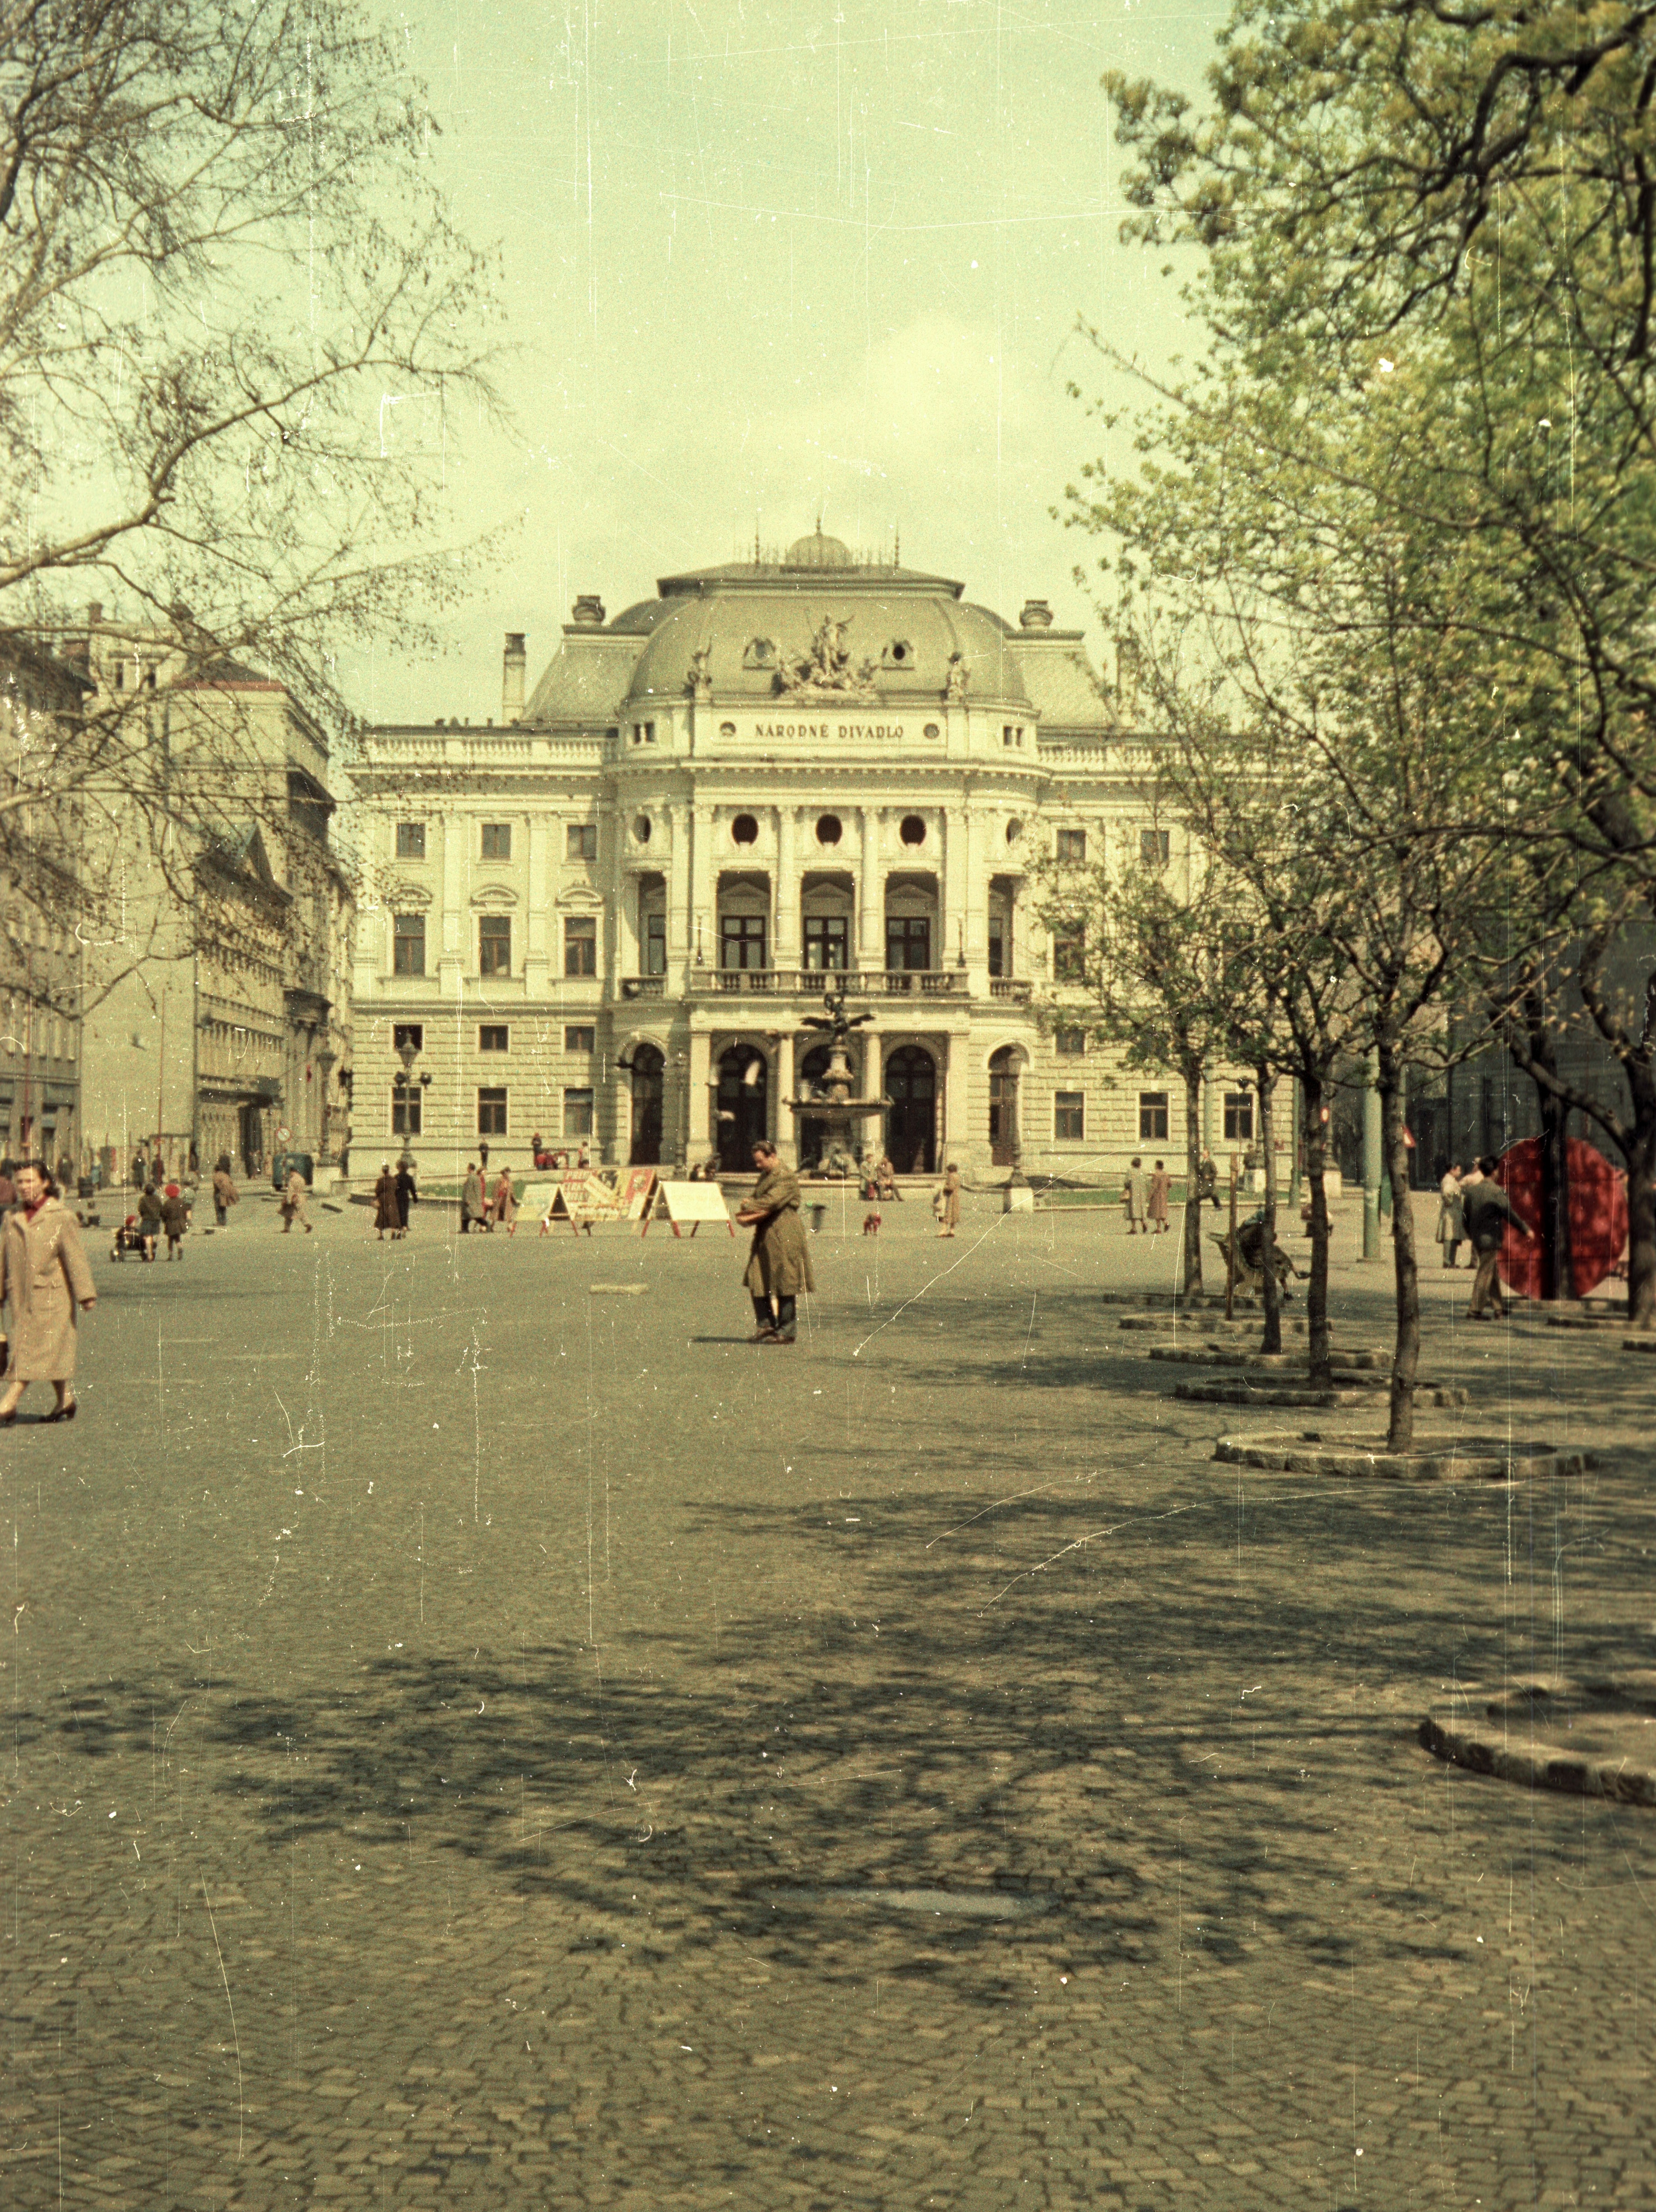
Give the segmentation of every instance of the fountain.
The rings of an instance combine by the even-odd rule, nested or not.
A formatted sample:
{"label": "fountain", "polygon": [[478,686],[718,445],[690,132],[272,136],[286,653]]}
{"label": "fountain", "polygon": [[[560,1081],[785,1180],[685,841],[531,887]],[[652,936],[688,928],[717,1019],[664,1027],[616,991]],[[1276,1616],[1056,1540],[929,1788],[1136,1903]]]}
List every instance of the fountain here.
{"label": "fountain", "polygon": [[819,1084],[813,1086],[813,1095],[784,1101],[796,1118],[807,1115],[819,1118],[826,1125],[824,1151],[815,1173],[825,1177],[857,1178],[861,1146],[853,1140],[853,1127],[884,1113],[887,1102],[882,1098],[856,1099],[851,1096],[855,1080],[845,1047],[853,1030],[875,1019],[872,1012],[849,1017],[846,1012],[846,984],[842,977],[836,992],[831,987],[824,995],[822,1017],[806,1017],[803,1027],[829,1033],[829,1062]]}

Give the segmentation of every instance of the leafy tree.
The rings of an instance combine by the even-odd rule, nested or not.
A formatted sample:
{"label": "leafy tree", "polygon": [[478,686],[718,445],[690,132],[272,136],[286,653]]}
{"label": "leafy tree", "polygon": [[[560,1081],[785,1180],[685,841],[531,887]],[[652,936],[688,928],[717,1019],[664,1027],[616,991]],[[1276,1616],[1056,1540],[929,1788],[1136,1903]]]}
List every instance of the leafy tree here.
{"label": "leafy tree", "polygon": [[266,790],[242,775],[251,744],[216,714],[191,721],[185,707],[221,670],[269,672],[319,726],[343,726],[333,659],[342,638],[376,630],[412,643],[463,572],[434,537],[442,518],[444,457],[457,414],[493,405],[487,370],[491,270],[453,228],[425,156],[432,122],[392,28],[376,28],[346,0],[14,0],[0,22],[0,659],[15,667],[43,646],[97,676],[96,659],[163,662],[170,697],[101,682],[73,711],[34,717],[0,763],[0,870],[15,896],[55,914],[65,896],[55,856],[82,848],[100,818],[161,864],[227,813],[266,812]]}

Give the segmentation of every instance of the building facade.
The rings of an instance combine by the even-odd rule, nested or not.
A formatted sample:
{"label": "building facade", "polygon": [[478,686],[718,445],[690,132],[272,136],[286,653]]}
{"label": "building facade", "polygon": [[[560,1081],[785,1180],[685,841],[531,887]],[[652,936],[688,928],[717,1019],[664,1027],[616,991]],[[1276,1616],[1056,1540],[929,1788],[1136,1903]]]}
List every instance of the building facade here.
{"label": "building facade", "polygon": [[[81,949],[76,932],[78,857],[74,805],[8,805],[0,823],[0,1158],[43,1158],[52,1168],[77,1166],[81,1152]],[[33,640],[12,633],[0,635],[0,794],[15,802],[31,787],[30,757],[51,756],[72,738],[89,684],[80,667],[56,657]]]}
{"label": "building facade", "polygon": [[1160,836],[1149,815],[1155,750],[1088,665],[1081,632],[1057,629],[1044,601],[1028,601],[1016,624],[966,599],[959,582],[856,557],[819,530],[780,555],[661,579],[657,596],[609,618],[597,596],[579,598],[555,654],[527,697],[525,639],[507,636],[500,723],[383,726],[365,733],[352,774],[362,808],[363,890],[356,937],[356,1169],[368,1173],[405,1145],[434,1172],[450,1173],[487,1143],[492,1160],[527,1164],[535,1142],[621,1164],[720,1162],[742,1172],[761,1133],[808,1168],[823,1140],[808,1106],[825,1054],[807,1021],[837,981],[875,1018],[859,1033],[861,1094],[886,1102],[869,1140],[904,1172],[933,1174],[949,1158],[978,1179],[1023,1170],[1102,1182],[1138,1153],[1181,1158],[1184,1104],[1177,1084],[1127,1076],[1073,1029],[1044,1033],[1035,1006],[1051,985],[1052,950],[1035,923],[1032,871],[1044,852],[1076,861]]}
{"label": "building facade", "polygon": [[145,733],[145,752],[167,766],[165,799],[112,793],[88,865],[98,871],[109,922],[85,948],[82,1133],[89,1152],[125,1177],[138,1157],[207,1170],[222,1154],[244,1176],[268,1173],[279,1152],[307,1154],[324,1184],[344,1172],[349,1132],[354,883],[331,842],[330,752],[323,732],[282,684],[231,661],[203,658],[166,635],[106,622],[92,609],[83,661],[98,701]]}

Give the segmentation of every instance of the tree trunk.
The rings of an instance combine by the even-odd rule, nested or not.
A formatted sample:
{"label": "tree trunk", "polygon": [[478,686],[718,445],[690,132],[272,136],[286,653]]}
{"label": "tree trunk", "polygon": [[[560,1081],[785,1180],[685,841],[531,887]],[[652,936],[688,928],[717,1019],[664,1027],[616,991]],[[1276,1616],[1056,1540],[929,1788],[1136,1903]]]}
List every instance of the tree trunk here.
{"label": "tree trunk", "polygon": [[1274,1140],[1274,1091],[1276,1077],[1268,1064],[1261,1063],[1255,1069],[1260,1113],[1260,1134],[1264,1167],[1263,1224],[1261,1246],[1263,1270],[1263,1292],[1264,1324],[1261,1351],[1268,1354],[1282,1352],[1281,1289],[1272,1261],[1275,1243],[1276,1212],[1276,1176]]}
{"label": "tree trunk", "polygon": [[[1628,1169],[1629,1237],[1629,1307],[1631,1326],[1641,1330],[1656,1330],[1656,1070],[1642,1054],[1635,1060],[1623,1060],[1630,1091],[1633,1126],[1630,1142],[1623,1149]],[[1653,1002],[1656,1004],[1656,978],[1653,978]]]}
{"label": "tree trunk", "polygon": [[1193,1073],[1188,1065],[1184,1071],[1187,1132],[1186,1165],[1186,1195],[1184,1216],[1184,1293],[1187,1297],[1200,1294],[1202,1289],[1201,1200],[1199,1194],[1201,1161],[1201,1133],[1200,1126],[1202,1068],[1198,1062]]}
{"label": "tree trunk", "polygon": [[1310,1202],[1311,1257],[1307,1298],[1307,1323],[1310,1379],[1315,1387],[1331,1388],[1331,1341],[1328,1309],[1329,1252],[1330,1226],[1326,1196],[1327,1124],[1324,1119],[1324,1087],[1320,1075],[1307,1075],[1302,1071],[1306,1123],[1306,1171]]}
{"label": "tree trunk", "polygon": [[1409,1159],[1404,1129],[1403,1071],[1390,1048],[1381,1048],[1379,1079],[1384,1155],[1391,1187],[1397,1323],[1391,1387],[1387,1451],[1407,1454],[1413,1447],[1415,1395],[1420,1345],[1419,1291],[1409,1182]]}

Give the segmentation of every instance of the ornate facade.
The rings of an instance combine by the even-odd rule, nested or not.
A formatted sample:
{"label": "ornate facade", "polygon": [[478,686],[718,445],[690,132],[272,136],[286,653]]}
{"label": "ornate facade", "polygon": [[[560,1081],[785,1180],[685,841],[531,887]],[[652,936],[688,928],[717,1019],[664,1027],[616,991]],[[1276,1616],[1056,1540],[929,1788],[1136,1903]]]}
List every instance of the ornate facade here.
{"label": "ornate facade", "polygon": [[811,1165],[821,1140],[807,1105],[819,1071],[803,1020],[838,972],[877,1018],[861,1035],[862,1092],[887,1099],[883,1143],[900,1171],[934,1172],[949,1158],[980,1178],[1012,1167],[1100,1181],[1139,1152],[1179,1158],[1183,1103],[1173,1083],[1124,1076],[1071,1031],[1044,1036],[1032,1005],[1050,978],[1052,950],[1033,923],[1031,870],[1040,852],[1097,858],[1154,830],[1148,807],[1154,750],[1093,672],[1079,632],[1057,629],[1044,601],[1027,602],[1016,624],[965,600],[960,583],[854,556],[820,530],[780,556],[662,578],[657,596],[609,619],[596,596],[578,599],[557,652],[526,700],[524,638],[507,636],[500,725],[443,722],[367,732],[354,769],[366,878],[356,937],[356,1170],[401,1149],[445,1174],[487,1142],[492,1159],[527,1164],[533,1139],[619,1163],[707,1159],[743,1170],[756,1133]]}

